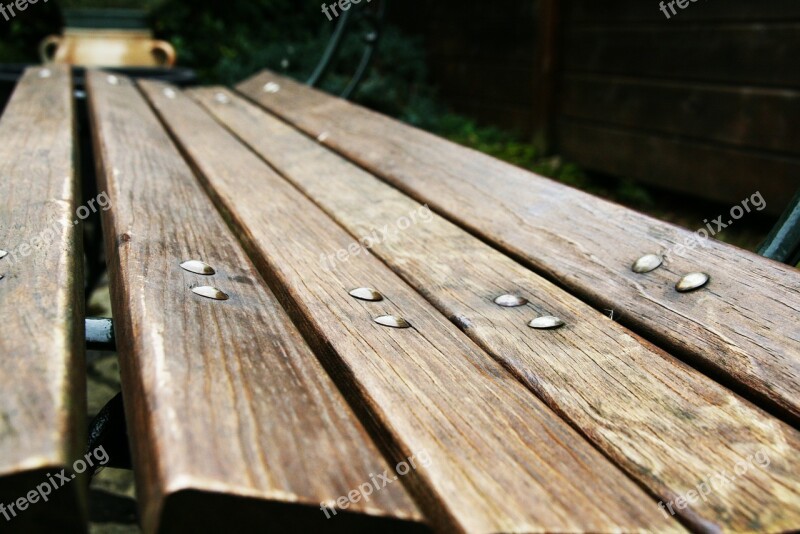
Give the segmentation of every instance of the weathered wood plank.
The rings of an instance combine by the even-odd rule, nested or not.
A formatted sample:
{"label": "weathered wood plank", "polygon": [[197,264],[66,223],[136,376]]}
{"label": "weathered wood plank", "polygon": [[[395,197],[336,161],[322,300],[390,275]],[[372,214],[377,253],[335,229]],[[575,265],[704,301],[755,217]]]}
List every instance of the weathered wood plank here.
{"label": "weathered wood plank", "polygon": [[[685,138],[790,154],[800,156],[800,91],[718,86],[622,77],[573,75],[565,78],[562,85],[561,114],[569,118],[591,120],[599,126],[614,126],[634,129],[642,133],[672,134]],[[564,141],[569,143],[569,137],[564,135]],[[693,165],[698,162],[687,158]]]}
{"label": "weathered wood plank", "polygon": [[[239,85],[241,90],[266,108],[337,151],[403,191],[559,283],[600,308],[615,309],[622,322],[694,364],[699,365],[795,422],[800,421],[800,332],[797,327],[797,314],[800,309],[800,275],[793,269],[713,240],[694,241],[694,234],[544,178],[301,85],[269,72],[264,72]],[[711,285],[697,293],[678,294],[673,287],[681,276],[700,269],[711,274]],[[644,276],[631,272],[630,265],[646,253],[662,254],[664,266]]]}
{"label": "weathered wood plank", "polygon": [[[115,207],[104,214],[116,329],[143,526],[146,532],[221,528],[260,531],[267,527],[296,532],[324,529],[370,531],[377,528],[417,529],[421,516],[400,483],[391,486],[328,521],[319,503],[345,494],[389,467],[316,358],[270,292],[136,88],[126,79],[95,72],[87,77],[100,179]],[[185,260],[203,260],[217,271],[213,276],[201,276],[180,269]],[[226,302],[206,299],[190,291],[198,286],[216,286],[231,297]]]}
{"label": "weathered wood plank", "polygon": [[[579,161],[583,167],[663,187],[667,184],[670,190],[699,196],[722,203],[737,204],[759,191],[766,202],[763,212],[779,215],[800,185],[800,158],[779,156],[758,151],[740,150],[730,147],[667,135],[650,133],[634,129],[613,127],[586,121],[563,118],[558,121],[558,138],[561,154],[573,161]],[[704,227],[703,221],[697,221],[699,227]]]}
{"label": "weathered wood plank", "polygon": [[[400,221],[423,208],[417,202],[313,141],[282,121],[222,89],[210,88],[190,92],[208,111],[361,242],[371,241],[371,250],[462,328],[469,336],[513,372],[526,385],[598,445],[602,451],[667,503],[687,494],[712,473],[733,473],[733,466],[742,461],[750,468],[723,491],[707,482],[708,494],[682,511],[670,506],[697,529],[744,531],[757,525],[764,531],[784,531],[800,527],[800,481],[790,473],[800,473],[800,432],[770,417],[705,376],[630,334],[626,329],[439,216],[384,235],[381,227],[388,221]],[[567,327],[552,333],[536,333],[526,324],[540,313],[552,313],[566,321]],[[492,300],[508,291],[529,298],[530,305],[513,309],[498,307]],[[216,95],[226,94],[229,104],[217,103]],[[759,455],[766,467],[747,460]],[[736,447],[729,447],[732,435],[736,437]]]}
{"label": "weathered wood plank", "polygon": [[800,71],[797,67],[797,55],[800,50],[800,22],[768,25],[756,23],[722,25],[710,27],[704,24],[673,26],[665,19],[662,24],[615,27],[588,27],[570,28],[565,32],[562,68],[569,73],[589,73],[677,79],[692,81],[800,88]]}
{"label": "weathered wood plank", "polygon": [[[475,344],[375,257],[356,253],[353,238],[186,97],[168,98],[159,83],[141,82],[146,94],[206,181],[210,193],[243,236],[254,259],[284,303],[294,311],[297,323],[326,357],[327,364],[355,405],[360,402],[365,416],[386,436],[387,446],[398,460],[416,451],[427,450],[431,462],[406,475],[413,493],[436,527],[443,531],[490,532],[652,530],[680,529],[679,524],[660,514],[647,495]],[[379,286],[386,297],[382,302],[363,302],[350,297],[347,291],[360,286]],[[319,262],[320,252],[339,249],[350,255],[338,269],[325,269]],[[387,314],[401,315],[410,321],[412,329],[394,329],[376,325],[374,318]]]}
{"label": "weathered wood plank", "polygon": [[[71,78],[68,68],[58,67],[47,69],[27,69],[0,121],[0,247],[9,254],[0,260],[0,357],[3,367],[0,377],[0,505],[0,532],[60,531],[81,532],[86,530],[86,497],[83,477],[74,481],[73,462],[82,457],[85,447],[85,364],[83,346],[83,310],[82,241],[76,217],[80,193],[74,163],[74,112],[71,94]],[[52,491],[46,503],[40,495],[19,506],[17,499],[27,499],[28,494],[64,468],[71,483]]]}

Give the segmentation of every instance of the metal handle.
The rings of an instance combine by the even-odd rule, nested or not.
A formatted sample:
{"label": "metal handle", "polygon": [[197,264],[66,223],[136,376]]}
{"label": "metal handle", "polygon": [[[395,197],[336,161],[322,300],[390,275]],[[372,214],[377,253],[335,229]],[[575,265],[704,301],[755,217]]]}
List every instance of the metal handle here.
{"label": "metal handle", "polygon": [[163,54],[164,61],[161,62],[161,66],[173,67],[175,65],[177,58],[177,54],[173,46],[169,43],[165,41],[154,41],[153,45],[152,54],[158,59],[159,54],[156,52]]}
{"label": "metal handle", "polygon": [[[63,39],[61,36],[55,35],[51,35],[42,40],[39,46],[39,53],[42,63],[52,63],[54,60],[58,49]],[[52,47],[52,57],[48,52],[49,47]]]}

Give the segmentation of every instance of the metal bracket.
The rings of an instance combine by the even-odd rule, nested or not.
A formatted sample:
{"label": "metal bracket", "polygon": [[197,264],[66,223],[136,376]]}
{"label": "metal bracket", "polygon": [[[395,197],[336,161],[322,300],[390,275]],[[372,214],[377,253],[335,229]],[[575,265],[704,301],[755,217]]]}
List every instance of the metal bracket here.
{"label": "metal bracket", "polygon": [[[119,393],[105,405],[90,423],[88,433],[87,452],[91,453],[101,446],[108,455],[110,461],[104,466],[126,469],[131,469],[131,461],[122,394]],[[85,318],[85,327],[86,349],[91,350],[116,352],[116,347],[113,320],[109,318],[91,318]],[[90,476],[94,476],[97,466],[90,470]]]}
{"label": "metal bracket", "polygon": [[89,350],[106,351],[116,351],[116,347],[113,320],[109,318],[85,318],[85,329],[86,347]]}
{"label": "metal bracket", "polygon": [[761,246],[758,252],[762,256],[794,266],[800,262],[800,191],[798,191],[779,221]]}

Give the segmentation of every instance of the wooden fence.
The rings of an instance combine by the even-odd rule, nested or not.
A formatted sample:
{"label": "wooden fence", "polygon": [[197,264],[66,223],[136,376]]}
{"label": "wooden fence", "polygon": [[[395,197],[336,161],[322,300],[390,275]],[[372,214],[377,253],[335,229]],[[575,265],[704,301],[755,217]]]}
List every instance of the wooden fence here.
{"label": "wooden fence", "polygon": [[773,211],[780,211],[800,184],[800,2],[788,0],[732,1],[706,0],[689,4],[667,18],[655,1],[618,0],[611,2],[571,0],[563,3],[556,143],[563,155],[593,169],[724,202],[737,202],[759,189]]}
{"label": "wooden fence", "polygon": [[[530,3],[504,1],[491,4],[443,0],[415,21],[428,36],[434,78],[457,108],[493,123],[514,127],[550,140],[552,148],[589,169],[629,178],[718,201],[736,203],[760,189],[772,213],[780,212],[800,185],[800,3],[795,0],[683,0],[672,4],[677,14],[672,14],[666,1],[667,19],[657,0],[535,0]],[[400,11],[426,8],[411,0]],[[464,52],[478,49],[485,51],[481,59]],[[519,34],[520,25],[528,25],[529,33]],[[445,28],[438,34],[424,28]]]}

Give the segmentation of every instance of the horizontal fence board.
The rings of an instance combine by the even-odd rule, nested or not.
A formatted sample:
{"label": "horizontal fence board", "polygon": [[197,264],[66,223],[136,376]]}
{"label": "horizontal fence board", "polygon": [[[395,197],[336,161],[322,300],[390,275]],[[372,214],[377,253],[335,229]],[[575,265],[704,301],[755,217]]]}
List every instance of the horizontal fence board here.
{"label": "horizontal fence board", "polygon": [[[534,86],[534,74],[531,70],[530,65],[522,64],[500,64],[496,62],[474,62],[457,64],[453,62],[444,63],[438,75],[452,79],[461,79],[466,82],[450,89],[448,93],[448,103],[451,99],[466,98],[474,100],[492,100],[499,103],[530,103],[530,94]],[[502,98],[498,100],[498,88],[502,88]],[[476,72],[481,74],[476,78]]]}
{"label": "horizontal fence board", "polygon": [[601,126],[622,127],[649,132],[669,134],[743,147],[788,153],[800,158],[800,90],[773,90],[745,87],[725,87],[675,82],[662,82],[607,76],[565,76],[562,92],[561,114],[568,118],[591,120]]}
{"label": "horizontal fence board", "polygon": [[668,25],[644,27],[584,29],[568,27],[565,31],[564,55],[561,66],[568,73],[612,74],[686,81],[700,81],[780,87],[800,87],[800,69],[797,64],[800,53],[800,23],[774,25],[742,24],[711,27],[699,25],[689,27]]}
{"label": "horizontal fence board", "polygon": [[619,176],[632,178],[642,182],[726,203],[737,203],[759,190],[767,201],[766,213],[780,214],[787,205],[793,194],[800,186],[800,158],[786,158],[758,152],[749,152],[665,136],[644,133],[638,130],[620,129],[562,118],[558,124],[558,142],[563,155],[589,169]]}
{"label": "horizontal fence board", "polygon": [[677,15],[673,16],[671,12],[669,21],[661,11],[659,0],[646,1],[636,0],[617,0],[609,2],[599,2],[595,0],[567,0],[565,4],[565,18],[568,23],[583,23],[587,24],[606,23],[673,22],[686,21],[775,21],[800,20],[800,4],[794,0],[742,0],[720,1],[710,0],[690,1],[685,9],[680,9],[676,4]]}

